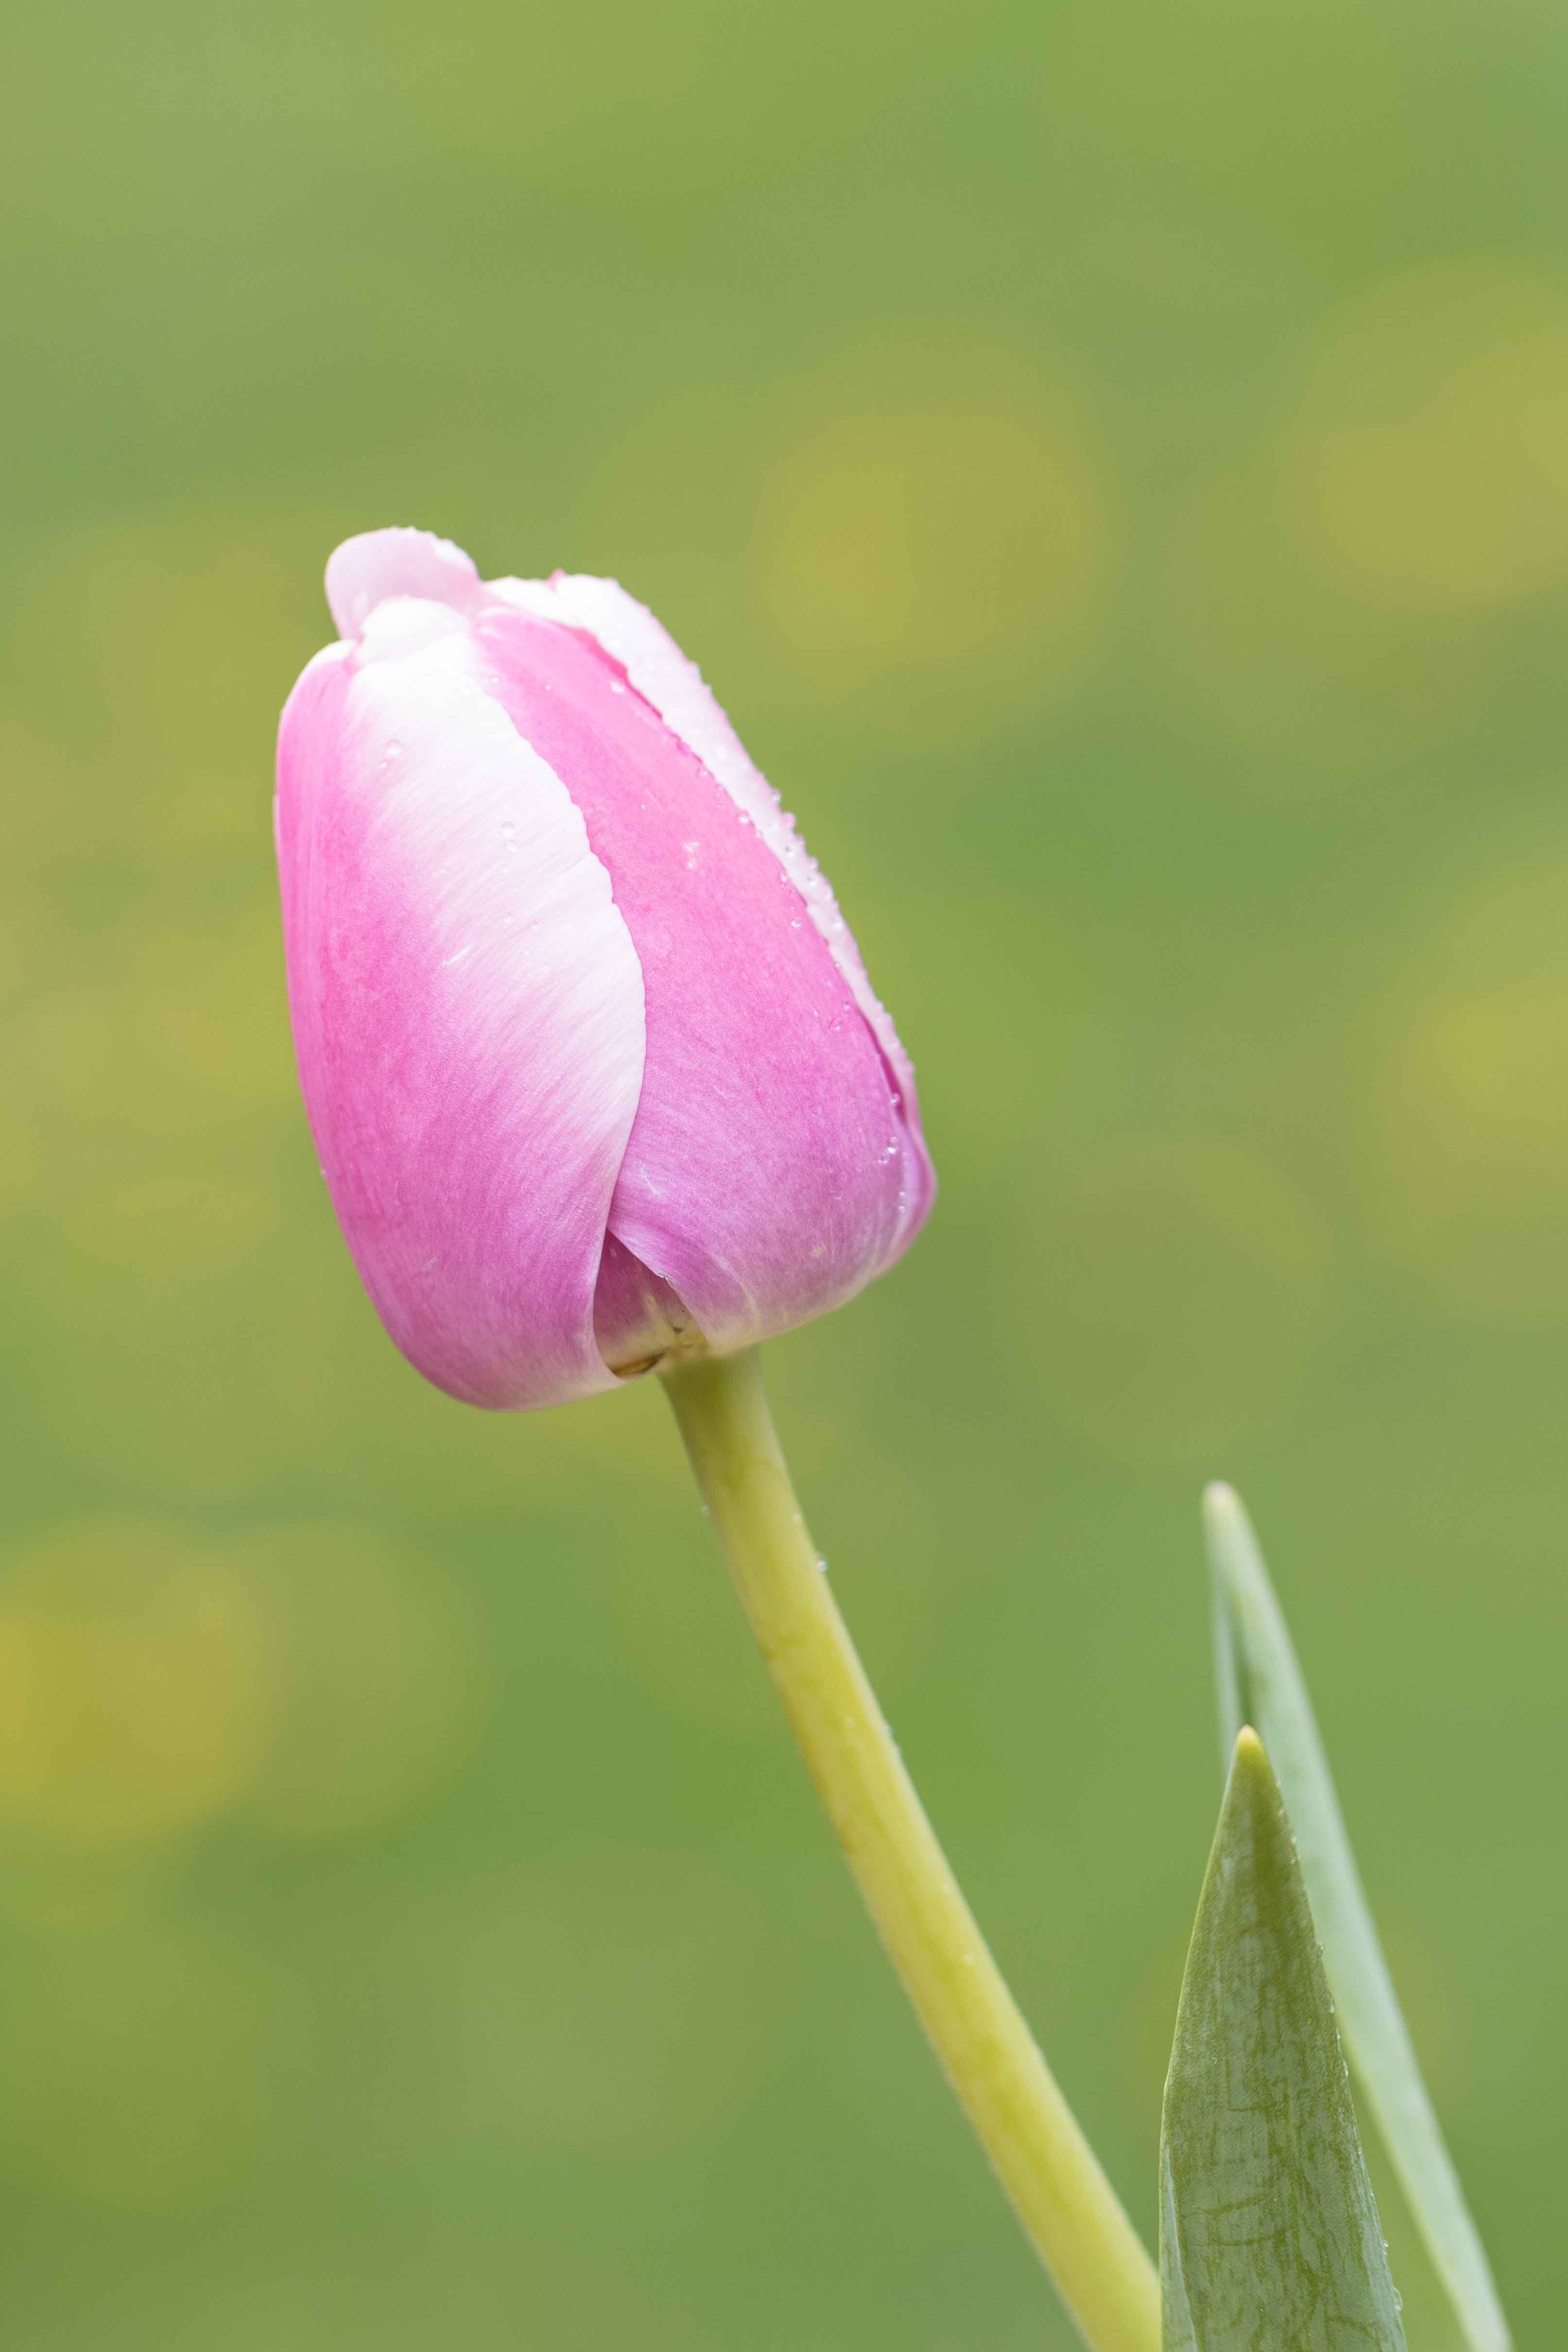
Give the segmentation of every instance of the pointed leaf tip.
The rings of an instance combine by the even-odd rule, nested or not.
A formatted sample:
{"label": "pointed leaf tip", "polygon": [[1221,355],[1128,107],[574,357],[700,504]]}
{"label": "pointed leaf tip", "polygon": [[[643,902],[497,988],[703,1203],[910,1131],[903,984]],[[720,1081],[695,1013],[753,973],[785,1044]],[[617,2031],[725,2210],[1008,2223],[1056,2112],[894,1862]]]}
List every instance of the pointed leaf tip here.
{"label": "pointed leaf tip", "polygon": [[1226,1481],[1217,1480],[1208,1483],[1203,1490],[1202,1507],[1206,1528],[1212,1539],[1220,1528],[1245,1518],[1239,1498],[1235,1489]]}
{"label": "pointed leaf tip", "polygon": [[1161,2255],[1165,2352],[1253,2352],[1260,2345],[1323,2352],[1404,2352],[1403,2330],[1359,2140],[1327,1987],[1287,1815],[1262,1740],[1247,1726],[1239,1733],[1194,1931],[1166,2093],[1161,2143]]}
{"label": "pointed leaf tip", "polygon": [[1431,2105],[1361,1883],[1308,1692],[1246,1509],[1232,1487],[1217,1481],[1204,1490],[1203,1515],[1211,1572],[1215,1670],[1223,1758],[1231,1761],[1243,1717],[1252,1717],[1262,1737],[1293,1825],[1300,1864],[1347,2050],[1432,2260],[1473,2352],[1511,2352],[1511,2336],[1483,2248]]}

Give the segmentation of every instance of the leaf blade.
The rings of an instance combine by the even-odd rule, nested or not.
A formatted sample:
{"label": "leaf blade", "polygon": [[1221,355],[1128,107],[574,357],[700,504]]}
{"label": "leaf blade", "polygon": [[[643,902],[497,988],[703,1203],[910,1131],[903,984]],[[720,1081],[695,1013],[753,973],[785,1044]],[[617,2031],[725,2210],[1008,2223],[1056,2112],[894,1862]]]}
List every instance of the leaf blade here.
{"label": "leaf blade", "polygon": [[1249,1727],[1239,1737],[1193,1934],[1164,2104],[1161,2141],[1161,2265],[1165,2352],[1256,2352],[1259,2346],[1310,2352],[1404,2352],[1404,2336],[1304,1885],[1280,1790],[1260,1740]]}
{"label": "leaf blade", "polygon": [[1488,2260],[1424,2082],[1356,1864],[1306,1685],[1246,1511],[1230,1487],[1216,1485],[1205,1494],[1204,1517],[1215,1603],[1216,1665],[1221,1712],[1246,1710],[1265,1741],[1294,1830],[1301,1865],[1346,2049],[1425,2243],[1472,2352],[1511,2352],[1511,2339]]}

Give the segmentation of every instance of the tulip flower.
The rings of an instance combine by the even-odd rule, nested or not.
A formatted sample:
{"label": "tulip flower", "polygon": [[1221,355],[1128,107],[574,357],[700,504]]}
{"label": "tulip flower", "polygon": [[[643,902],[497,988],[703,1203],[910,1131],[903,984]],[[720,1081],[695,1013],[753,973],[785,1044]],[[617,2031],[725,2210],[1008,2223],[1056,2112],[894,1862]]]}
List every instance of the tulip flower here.
{"label": "tulip flower", "polygon": [[459,549],[420,531],[392,529],[349,541],[329,560],[327,592],[341,637],[307,666],[280,726],[277,820],[290,1000],[304,1096],[333,1203],[363,1279],[396,1345],[440,1388],[483,1407],[543,1407],[658,1367],[728,1562],[805,1757],[888,1951],[1023,2221],[1098,2352],[1158,2352],[1158,2288],[1152,2267],[1048,2072],[954,1882],[848,1636],[794,1496],[760,1388],[755,1342],[841,1303],[901,1256],[925,1218],[933,1191],[910,1066],[821,874],[703,682],[653,615],[612,582],[572,576],[485,583]]}
{"label": "tulip flower", "polygon": [[349,541],[329,560],[327,591],[340,638],[308,664],[286,708],[279,740],[277,825],[291,1005],[302,1087],[328,1185],[358,1269],[395,1344],[440,1388],[479,1406],[535,1408],[585,1395],[674,1354],[729,1353],[838,1306],[901,1255],[924,1221],[933,1191],[910,1066],[823,876],[698,674],[652,614],[612,582],[585,577],[485,583],[461,551],[422,531],[387,529]]}

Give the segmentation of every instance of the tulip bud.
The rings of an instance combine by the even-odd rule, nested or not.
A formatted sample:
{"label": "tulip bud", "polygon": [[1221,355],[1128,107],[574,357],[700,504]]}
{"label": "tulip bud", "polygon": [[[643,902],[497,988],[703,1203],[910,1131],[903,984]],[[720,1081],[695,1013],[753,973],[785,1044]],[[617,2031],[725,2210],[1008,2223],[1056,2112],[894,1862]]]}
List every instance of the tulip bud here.
{"label": "tulip bud", "polygon": [[653,615],[612,582],[582,576],[485,583],[462,551],[419,530],[386,530],[348,541],[329,560],[326,588],[341,638],[307,666],[280,724],[277,824],[291,1012],[304,1095],[326,1179],[351,1254],[390,1335],[420,1370],[452,1395],[486,1407],[534,1408],[593,1392],[673,1353],[730,1352],[836,1307],[901,1255],[925,1217],[933,1190],[909,1065],[822,875],[700,677]]}

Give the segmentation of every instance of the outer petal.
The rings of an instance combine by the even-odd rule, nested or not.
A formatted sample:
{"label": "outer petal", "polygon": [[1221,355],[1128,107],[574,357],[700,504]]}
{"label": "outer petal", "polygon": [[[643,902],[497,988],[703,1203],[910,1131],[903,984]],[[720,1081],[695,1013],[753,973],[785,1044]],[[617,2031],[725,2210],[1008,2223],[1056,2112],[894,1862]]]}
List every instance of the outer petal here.
{"label": "outer petal", "polygon": [[641,1100],[610,1218],[612,1234],[685,1302],[712,1346],[730,1349],[810,1318],[848,1297],[897,1255],[924,1209],[924,1160],[913,1150],[898,1087],[845,971],[758,826],[591,637],[517,609],[486,610],[474,629],[494,692],[571,793],[611,880],[643,970],[648,1046]]}
{"label": "outer petal", "polygon": [[753,762],[699,670],[653,614],[613,580],[558,572],[547,581],[504,580],[491,583],[490,593],[516,607],[591,635],[673,732],[698,759],[757,829],[794,885],[884,1055],[908,1133],[910,1164],[902,1247],[919,1227],[934,1197],[935,1181],[920,1126],[914,1070],[889,1013],[877,997],[827,877],[813,857],[778,794]]}
{"label": "outer petal", "polygon": [[335,646],[307,668],[284,714],[279,744],[278,837],[293,1022],[305,1097],[332,1199],[361,1273],[396,1344],[440,1387],[476,1404],[517,1407],[560,1402],[611,1384],[592,1331],[593,1294],[612,1193],[633,1122],[644,1062],[643,998],[637,954],[567,789],[485,689],[469,632],[451,611],[404,602],[381,607],[361,647]]}

